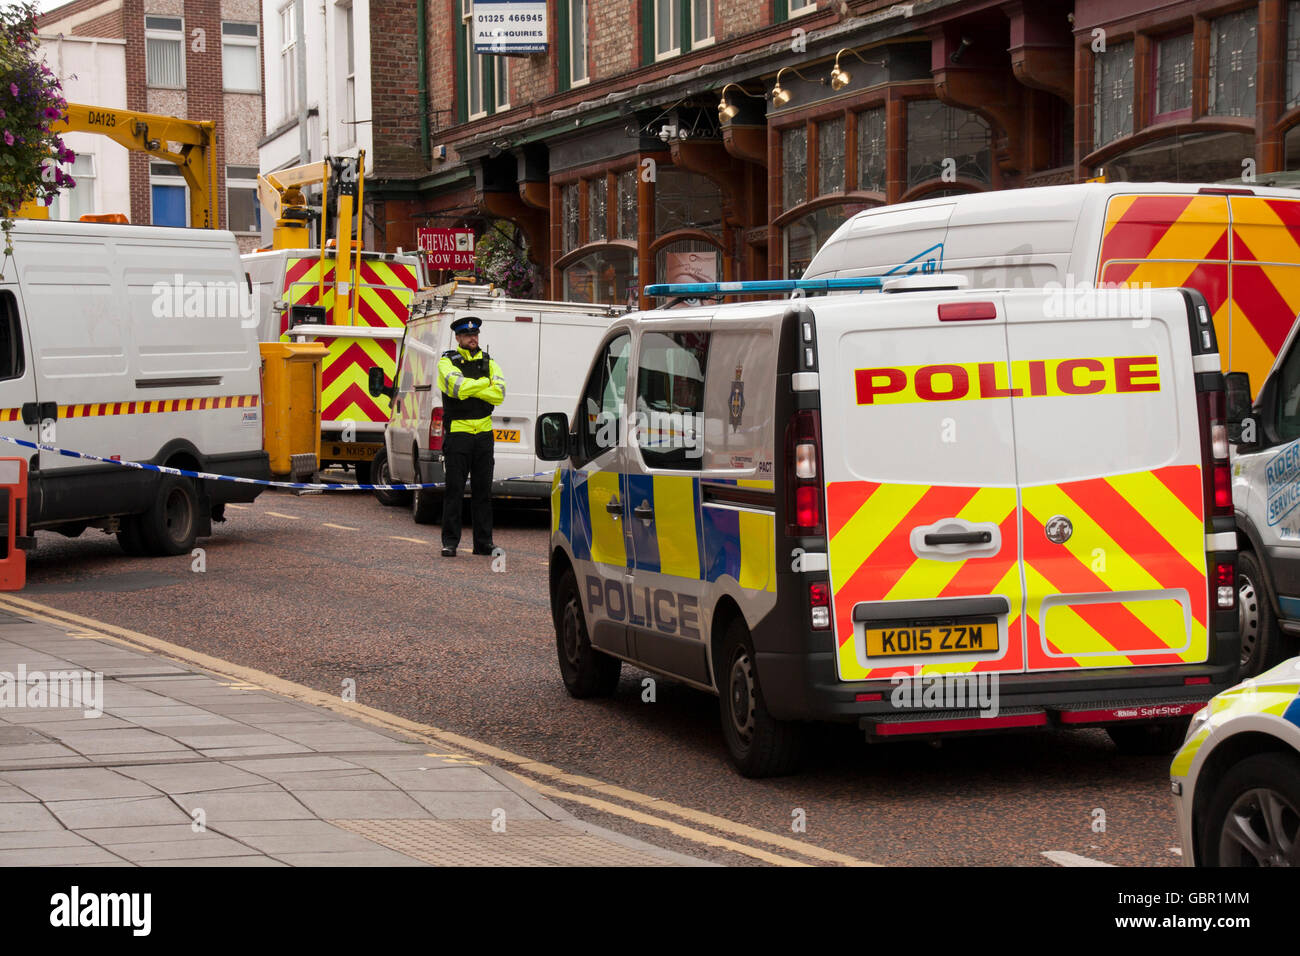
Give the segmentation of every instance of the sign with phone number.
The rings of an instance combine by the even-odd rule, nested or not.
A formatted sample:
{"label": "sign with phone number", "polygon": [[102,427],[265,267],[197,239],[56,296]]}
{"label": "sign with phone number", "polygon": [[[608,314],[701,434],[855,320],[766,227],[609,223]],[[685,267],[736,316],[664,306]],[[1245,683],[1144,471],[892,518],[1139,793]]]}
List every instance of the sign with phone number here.
{"label": "sign with phone number", "polygon": [[473,7],[473,40],[475,53],[504,55],[542,53],[547,52],[547,3],[541,0],[475,0]]}

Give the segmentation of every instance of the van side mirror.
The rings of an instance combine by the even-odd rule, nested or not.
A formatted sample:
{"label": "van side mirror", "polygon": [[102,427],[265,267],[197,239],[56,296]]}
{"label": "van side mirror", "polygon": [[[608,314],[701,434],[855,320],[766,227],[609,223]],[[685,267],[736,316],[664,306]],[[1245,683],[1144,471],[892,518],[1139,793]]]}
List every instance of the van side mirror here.
{"label": "van side mirror", "polygon": [[561,461],[569,457],[569,422],[565,413],[554,412],[542,414],[538,419],[535,428],[534,444],[538,458],[544,461]]}
{"label": "van side mirror", "polygon": [[388,396],[391,400],[395,394],[395,388],[387,385],[383,370],[378,367],[370,367],[368,371],[369,378],[368,387],[369,394],[374,397]]}
{"label": "van side mirror", "polygon": [[1226,403],[1226,423],[1229,442],[1241,446],[1252,446],[1258,444],[1257,423],[1253,415],[1250,383],[1248,374],[1244,372],[1230,372],[1224,375]]}

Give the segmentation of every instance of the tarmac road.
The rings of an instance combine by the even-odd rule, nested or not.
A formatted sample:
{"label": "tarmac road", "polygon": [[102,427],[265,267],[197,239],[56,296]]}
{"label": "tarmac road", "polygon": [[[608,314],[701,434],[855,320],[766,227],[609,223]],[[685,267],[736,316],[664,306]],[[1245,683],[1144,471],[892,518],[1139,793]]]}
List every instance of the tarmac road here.
{"label": "tarmac road", "polygon": [[[548,517],[544,511],[498,505],[495,539],[506,551],[505,573],[493,573],[489,557],[440,558],[437,526],[416,526],[405,508],[384,508],[365,493],[301,496],[271,491],[229,515],[197,557],[127,559],[112,538],[92,530],[73,540],[44,532],[29,559],[26,599],[166,640],[329,693],[341,693],[349,679],[363,704],[478,740],[518,758],[508,768],[552,788],[546,792],[577,816],[674,850],[729,864],[867,862],[902,865],[1052,865],[1077,858],[1115,865],[1178,865],[1178,843],[1168,783],[1168,758],[1123,757],[1101,731],[1003,735],[945,741],[942,747],[911,743],[868,746],[852,727],[818,727],[807,767],[797,776],[760,782],[743,779],[727,765],[715,698],[660,677],[653,703],[643,702],[644,673],[625,665],[619,694],[605,701],[573,701],[559,679],[547,592]],[[529,759],[593,780],[558,778],[527,764]]]}

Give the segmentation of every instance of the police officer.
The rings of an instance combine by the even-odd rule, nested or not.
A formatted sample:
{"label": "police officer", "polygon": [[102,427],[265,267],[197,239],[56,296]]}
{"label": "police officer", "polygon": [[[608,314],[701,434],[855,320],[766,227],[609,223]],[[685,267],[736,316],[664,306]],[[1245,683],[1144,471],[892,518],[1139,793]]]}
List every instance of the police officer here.
{"label": "police officer", "polygon": [[444,353],[438,364],[438,382],[443,395],[443,452],[446,479],[442,525],[442,556],[454,557],[461,538],[463,497],[466,475],[470,478],[474,554],[491,554],[493,550],[491,499],[494,463],[492,408],[501,404],[505,396],[505,380],[498,364],[479,348],[478,337],[482,319],[472,316],[462,316],[451,323],[458,347]]}

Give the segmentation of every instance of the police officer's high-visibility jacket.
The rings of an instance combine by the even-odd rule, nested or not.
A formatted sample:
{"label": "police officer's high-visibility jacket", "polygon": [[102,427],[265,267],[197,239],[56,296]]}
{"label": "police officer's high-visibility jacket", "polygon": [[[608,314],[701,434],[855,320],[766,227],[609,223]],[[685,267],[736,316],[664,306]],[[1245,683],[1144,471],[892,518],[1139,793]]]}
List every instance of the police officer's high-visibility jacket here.
{"label": "police officer's high-visibility jacket", "polygon": [[505,381],[499,365],[481,350],[471,355],[467,349],[457,348],[444,353],[438,364],[438,382],[443,395],[444,420],[443,426],[446,433],[461,432],[477,434],[492,430],[491,412],[493,407],[502,404],[505,396]]}

